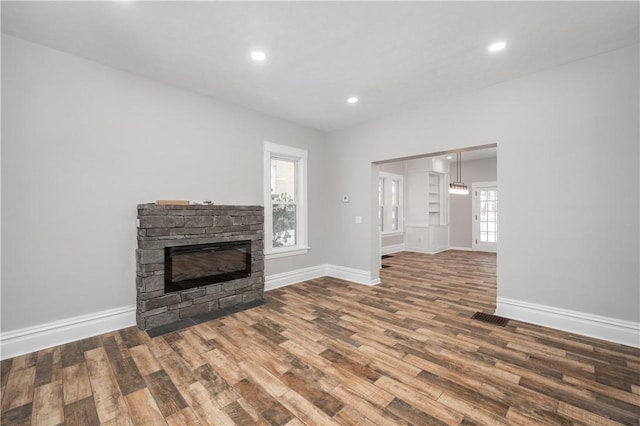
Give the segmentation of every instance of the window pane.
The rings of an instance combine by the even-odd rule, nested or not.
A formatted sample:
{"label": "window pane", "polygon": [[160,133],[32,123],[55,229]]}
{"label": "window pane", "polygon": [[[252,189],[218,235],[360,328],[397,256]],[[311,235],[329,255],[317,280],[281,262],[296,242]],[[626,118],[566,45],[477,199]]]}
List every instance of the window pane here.
{"label": "window pane", "polygon": [[384,221],[384,208],[385,207],[381,206],[379,208],[379,227],[380,231],[383,231],[384,229],[383,223]]}
{"label": "window pane", "polygon": [[487,189],[478,191],[480,198],[479,204],[480,212],[480,241],[487,243],[497,243],[497,194],[497,190],[485,190]]}
{"label": "window pane", "polygon": [[295,189],[296,185],[295,181],[296,163],[295,161],[272,158],[271,163],[271,197],[274,202],[286,203],[290,202],[292,203],[296,201]]}
{"label": "window pane", "polygon": [[384,180],[383,178],[379,178],[378,193],[379,200],[379,204],[381,207],[384,203]]}
{"label": "window pane", "polygon": [[296,205],[290,204],[273,204],[272,208],[273,220],[273,238],[272,243],[273,247],[281,247],[296,246]]}
{"label": "window pane", "polygon": [[394,206],[392,210],[392,230],[398,230],[398,207],[396,206]]}
{"label": "window pane", "polygon": [[398,201],[399,181],[395,180],[392,180],[391,190],[392,192],[392,205],[396,206],[399,204]]}

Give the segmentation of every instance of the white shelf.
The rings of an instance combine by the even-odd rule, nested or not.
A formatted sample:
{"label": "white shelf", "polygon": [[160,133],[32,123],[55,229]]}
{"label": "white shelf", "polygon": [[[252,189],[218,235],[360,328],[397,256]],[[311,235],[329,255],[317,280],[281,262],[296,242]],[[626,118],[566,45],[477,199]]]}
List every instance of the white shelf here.
{"label": "white shelf", "polygon": [[441,187],[440,183],[442,178],[440,174],[434,173],[429,173],[428,180],[429,178],[429,190],[428,213],[428,222],[430,226],[439,225],[441,224],[441,214],[440,216],[441,208]]}

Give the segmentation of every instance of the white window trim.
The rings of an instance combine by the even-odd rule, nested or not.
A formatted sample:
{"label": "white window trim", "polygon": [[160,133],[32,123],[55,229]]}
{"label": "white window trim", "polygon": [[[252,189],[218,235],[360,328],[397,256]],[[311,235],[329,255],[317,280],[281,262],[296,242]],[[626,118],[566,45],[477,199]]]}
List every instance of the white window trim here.
{"label": "white window trim", "polygon": [[[378,177],[384,179],[384,192],[383,196],[384,202],[383,206],[386,212],[394,207],[392,203],[391,188],[391,180],[395,180],[399,182],[398,191],[399,191],[398,198],[398,230],[388,230],[380,232],[382,236],[403,235],[405,230],[404,215],[404,176],[402,175],[380,171]],[[387,216],[389,225],[390,223],[391,214],[385,214],[384,219],[385,224],[387,224]]]}
{"label": "white window trim", "polygon": [[[264,188],[265,232],[264,239],[266,260],[276,258],[306,254],[311,249],[308,245],[308,223],[307,200],[307,162],[308,154],[306,150],[264,141]],[[271,195],[271,158],[280,158],[297,162],[296,181],[296,197],[297,203],[296,214],[296,246],[272,248],[273,230]]]}

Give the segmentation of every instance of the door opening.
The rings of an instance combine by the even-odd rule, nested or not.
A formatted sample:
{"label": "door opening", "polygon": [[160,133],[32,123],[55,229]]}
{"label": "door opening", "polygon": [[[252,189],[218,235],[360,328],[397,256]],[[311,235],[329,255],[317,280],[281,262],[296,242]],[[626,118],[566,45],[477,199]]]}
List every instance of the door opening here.
{"label": "door opening", "polygon": [[478,182],[472,184],[472,221],[473,225],[472,248],[478,251],[497,252],[498,234],[498,189],[496,181],[492,182]]}

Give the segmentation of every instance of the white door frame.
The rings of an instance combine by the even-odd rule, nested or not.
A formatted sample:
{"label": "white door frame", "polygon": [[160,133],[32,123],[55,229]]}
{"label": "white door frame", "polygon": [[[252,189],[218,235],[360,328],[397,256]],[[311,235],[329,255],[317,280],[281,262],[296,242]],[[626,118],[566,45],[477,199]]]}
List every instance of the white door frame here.
{"label": "white door frame", "polygon": [[486,182],[473,182],[471,187],[472,205],[472,247],[474,251],[497,252],[497,243],[488,243],[479,241],[480,227],[480,223],[479,218],[480,214],[479,207],[480,207],[478,194],[478,190],[492,188],[498,189],[497,181],[488,181]]}

